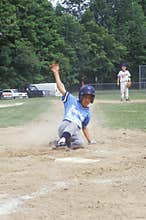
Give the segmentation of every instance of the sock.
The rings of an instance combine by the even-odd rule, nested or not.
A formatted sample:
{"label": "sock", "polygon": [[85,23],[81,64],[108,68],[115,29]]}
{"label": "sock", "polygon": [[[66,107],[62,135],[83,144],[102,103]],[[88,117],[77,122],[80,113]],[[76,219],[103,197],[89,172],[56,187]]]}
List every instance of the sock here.
{"label": "sock", "polygon": [[71,134],[68,132],[64,132],[61,138],[64,137],[66,141],[67,146],[70,147],[71,143],[70,142]]}

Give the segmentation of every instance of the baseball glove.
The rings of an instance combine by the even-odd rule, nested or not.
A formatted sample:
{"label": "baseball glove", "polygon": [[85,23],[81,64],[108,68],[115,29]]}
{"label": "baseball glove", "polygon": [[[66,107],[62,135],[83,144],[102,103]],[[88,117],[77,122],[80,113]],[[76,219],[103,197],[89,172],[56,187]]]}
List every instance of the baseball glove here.
{"label": "baseball glove", "polygon": [[130,88],[131,86],[131,81],[128,81],[127,84],[127,88]]}

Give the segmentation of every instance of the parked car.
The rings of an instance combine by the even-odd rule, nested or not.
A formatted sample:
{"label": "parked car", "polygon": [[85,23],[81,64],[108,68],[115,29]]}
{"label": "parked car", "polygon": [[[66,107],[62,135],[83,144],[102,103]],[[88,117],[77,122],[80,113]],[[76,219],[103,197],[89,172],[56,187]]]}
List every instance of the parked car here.
{"label": "parked car", "polygon": [[27,92],[29,97],[37,97],[52,96],[61,96],[61,94],[57,88],[57,87],[56,83],[41,83],[37,84],[30,84],[27,88]]}
{"label": "parked car", "polygon": [[18,89],[5,89],[2,91],[1,98],[2,99],[8,99],[23,98],[28,98],[28,96],[26,92],[19,92]]}
{"label": "parked car", "polygon": [[14,89],[16,93],[20,94],[19,95],[19,98],[28,98],[28,96],[27,92],[23,92],[18,90],[19,89]]}
{"label": "parked car", "polygon": [[38,90],[35,86],[31,86],[26,89],[26,90],[29,98],[36,97],[44,97],[45,96],[45,92],[41,90]]}

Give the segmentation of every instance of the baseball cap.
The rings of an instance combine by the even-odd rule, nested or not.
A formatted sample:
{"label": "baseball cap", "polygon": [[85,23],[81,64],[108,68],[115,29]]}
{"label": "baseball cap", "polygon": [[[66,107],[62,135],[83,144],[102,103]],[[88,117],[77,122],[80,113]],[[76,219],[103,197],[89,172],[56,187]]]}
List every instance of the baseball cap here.
{"label": "baseball cap", "polygon": [[122,62],[121,67],[123,66],[125,67],[129,66],[125,63],[123,63]]}

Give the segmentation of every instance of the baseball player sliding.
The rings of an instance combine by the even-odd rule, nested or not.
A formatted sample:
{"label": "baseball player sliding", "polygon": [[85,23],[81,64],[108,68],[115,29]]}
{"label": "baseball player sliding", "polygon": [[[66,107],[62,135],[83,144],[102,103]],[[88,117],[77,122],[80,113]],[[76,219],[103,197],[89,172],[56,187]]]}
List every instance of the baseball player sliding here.
{"label": "baseball player sliding", "polygon": [[131,75],[129,71],[127,69],[127,64],[122,64],[121,66],[121,70],[119,72],[117,76],[117,83],[118,87],[120,84],[121,100],[122,101],[124,101],[125,98],[127,102],[128,100],[129,102],[129,88],[131,84]]}
{"label": "baseball player sliding", "polygon": [[91,114],[89,108],[89,104],[94,102],[95,94],[95,88],[89,85],[85,85],[80,88],[79,95],[78,99],[66,90],[64,85],[60,79],[59,66],[58,64],[51,64],[51,69],[54,75],[57,86],[62,95],[62,100],[64,104],[64,116],[62,121],[59,127],[58,133],[59,135],[59,139],[56,144],[56,148],[58,148],[66,146],[69,148],[76,149],[82,147],[83,147],[83,138],[80,133],[80,130],[82,130],[85,137],[89,145],[90,144],[95,144],[96,142],[91,140],[88,130],[87,126],[90,120]]}

